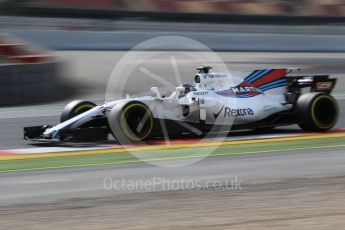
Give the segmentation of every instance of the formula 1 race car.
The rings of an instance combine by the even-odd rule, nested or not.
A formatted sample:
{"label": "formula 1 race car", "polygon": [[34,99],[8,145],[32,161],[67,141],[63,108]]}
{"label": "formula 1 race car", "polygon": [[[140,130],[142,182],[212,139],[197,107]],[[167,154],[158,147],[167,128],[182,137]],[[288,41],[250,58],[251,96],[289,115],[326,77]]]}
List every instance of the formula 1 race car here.
{"label": "formula 1 race car", "polygon": [[[204,135],[211,132],[227,131],[239,129],[262,129],[288,125],[297,124],[305,131],[326,131],[332,128],[336,124],[339,114],[337,102],[330,94],[336,83],[336,79],[332,79],[327,75],[315,75],[311,76],[291,74],[291,70],[285,69],[266,69],[250,71],[223,73],[214,73],[210,72],[211,67],[200,67],[195,77],[195,84],[186,84],[177,87],[171,95],[166,97],[162,97],[157,87],[150,88],[155,96],[149,96],[116,100],[99,106],[89,101],[73,101],[66,106],[61,115],[61,123],[55,126],[40,126],[24,128],[24,138],[30,140],[54,142],[92,141],[106,139],[110,133],[120,143],[131,143],[166,136],[182,136],[188,134]],[[309,92],[302,94],[302,88],[310,88]]]}

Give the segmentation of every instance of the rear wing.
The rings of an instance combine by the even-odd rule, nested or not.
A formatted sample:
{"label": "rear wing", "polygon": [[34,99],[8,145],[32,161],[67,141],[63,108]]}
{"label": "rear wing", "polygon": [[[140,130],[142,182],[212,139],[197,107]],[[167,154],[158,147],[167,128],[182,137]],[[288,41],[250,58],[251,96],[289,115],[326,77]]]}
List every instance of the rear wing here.
{"label": "rear wing", "polygon": [[293,73],[297,70],[289,70],[288,73],[287,77],[288,81],[287,85],[290,92],[295,90],[297,88],[301,89],[302,88],[310,87],[310,91],[313,92],[321,92],[330,93],[334,88],[336,84],[337,80],[336,78],[330,78],[330,75],[316,75],[310,74],[312,75]]}

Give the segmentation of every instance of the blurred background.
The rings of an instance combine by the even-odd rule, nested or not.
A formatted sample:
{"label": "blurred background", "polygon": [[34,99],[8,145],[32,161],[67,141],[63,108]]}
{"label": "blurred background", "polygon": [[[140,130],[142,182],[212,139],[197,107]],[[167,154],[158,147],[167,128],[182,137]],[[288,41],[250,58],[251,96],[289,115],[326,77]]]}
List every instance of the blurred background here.
{"label": "blurred background", "polygon": [[343,16],[345,9],[343,0],[279,0],[275,1],[265,0],[180,0],[134,0],[130,1],[122,0],[68,0],[31,0],[5,1],[1,1],[5,8],[13,10],[19,10],[27,13],[34,12],[38,10],[49,9],[65,9],[94,10],[100,10],[126,12],[149,12],[162,13],[166,12],[179,13],[187,12],[192,13],[223,13],[235,15],[279,15],[296,16],[300,15],[304,16],[308,15],[325,16]]}
{"label": "blurred background", "polygon": [[[123,94],[133,94],[149,90],[151,86],[178,85],[173,66],[175,59],[182,82],[193,82],[195,69],[201,63],[214,66],[220,63],[205,63],[215,52],[230,70],[251,70],[261,68],[301,68],[303,73],[331,74],[339,79],[333,94],[339,103],[341,114],[344,114],[345,70],[345,0],[123,0],[0,0],[0,148],[0,156],[13,153],[43,155],[45,151],[83,151],[99,147],[91,145],[79,146],[42,147],[23,140],[23,127],[58,123],[60,114],[67,102],[76,99],[85,99],[100,103],[104,101],[108,81],[115,66],[126,53],[141,42],[162,36],[178,36],[195,40],[209,48],[197,52],[188,47],[174,46],[159,46],[153,52],[159,53],[149,58],[143,67],[154,76],[159,76],[160,82],[142,72],[136,72],[126,82]],[[286,152],[277,142],[260,145],[246,145],[242,150],[257,154],[214,157],[188,167],[162,168],[140,163],[69,168],[47,169],[56,163],[70,165],[79,162],[77,157],[60,157],[45,159],[3,161],[1,170],[5,170],[0,177],[0,225],[5,229],[67,229],[107,229],[230,229],[344,229],[344,184],[344,147],[341,139],[324,138],[307,141],[313,148],[306,150],[305,142],[287,141],[286,146],[290,145],[295,150]],[[103,179],[108,176],[140,181],[156,176],[166,176],[169,180],[181,179],[223,181],[238,175],[244,182],[244,191],[215,189],[138,193],[107,193],[102,186]],[[281,134],[301,133],[295,125],[284,131],[280,129],[271,133],[243,133],[233,137],[247,139],[277,137]],[[88,155],[83,158],[88,165],[93,165],[116,156],[101,153],[99,159]],[[17,165],[21,167],[46,168],[42,170],[15,172],[10,170]],[[345,126],[345,121],[341,115],[337,127],[342,132]],[[137,64],[138,60],[127,61],[124,65],[133,66]],[[269,153],[265,146],[282,151]],[[188,58],[192,54],[198,57],[199,61]],[[115,80],[123,81],[120,74]],[[323,143],[333,147],[321,147]],[[195,153],[201,150],[191,149]]]}
{"label": "blurred background", "polygon": [[[333,71],[339,70],[339,63],[344,62],[340,52],[345,51],[345,42],[343,38],[345,31],[345,0],[281,0],[277,1],[255,0],[128,0],[22,0],[18,1],[2,0],[0,4],[0,105],[26,104],[48,102],[83,97],[102,100],[108,79],[114,66],[124,53],[142,41],[159,36],[181,36],[197,40],[219,54],[226,64],[235,69],[267,67],[272,66],[299,68],[324,68],[325,64]],[[195,70],[180,62],[182,75],[190,77]],[[165,72],[164,63],[160,65],[161,75],[170,76],[171,72]],[[133,84],[128,86],[132,94],[137,84]],[[162,50],[174,50],[174,47],[163,47]],[[150,87],[149,83],[143,81],[144,87]],[[157,69],[157,64],[153,60],[152,67]],[[325,63],[324,58],[334,58]]]}

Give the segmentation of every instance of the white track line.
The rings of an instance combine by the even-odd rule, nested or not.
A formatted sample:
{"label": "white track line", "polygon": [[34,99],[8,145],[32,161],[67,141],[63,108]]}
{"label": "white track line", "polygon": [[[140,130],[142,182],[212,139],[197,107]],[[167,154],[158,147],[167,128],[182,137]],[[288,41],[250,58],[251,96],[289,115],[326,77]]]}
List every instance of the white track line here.
{"label": "white track line", "polygon": [[[122,148],[122,146],[115,144],[103,144],[105,145],[91,146],[93,147],[87,146],[83,147],[79,146],[63,147],[42,147],[32,148],[18,149],[0,150],[0,154],[2,152],[6,152],[12,154],[42,154],[47,153],[70,152],[81,151],[96,150],[105,149],[118,148]],[[209,141],[228,141],[235,140],[233,141],[243,140],[262,139],[269,138],[288,137],[297,136],[301,136],[304,134],[302,133],[300,134],[275,134],[261,135],[239,136],[228,137],[224,139],[225,138],[209,138]],[[172,143],[173,145],[173,140]]]}

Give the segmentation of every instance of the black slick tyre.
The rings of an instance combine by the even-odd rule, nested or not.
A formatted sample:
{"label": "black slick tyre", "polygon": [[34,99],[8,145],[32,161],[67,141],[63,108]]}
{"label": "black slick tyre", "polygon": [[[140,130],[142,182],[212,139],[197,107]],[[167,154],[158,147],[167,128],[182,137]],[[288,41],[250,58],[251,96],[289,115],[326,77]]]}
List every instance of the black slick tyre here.
{"label": "black slick tyre", "polygon": [[87,111],[95,107],[96,105],[96,104],[90,101],[80,100],[76,100],[67,104],[63,110],[61,114],[60,119],[61,123],[70,119]]}
{"label": "black slick tyre", "polygon": [[147,139],[151,136],[153,130],[154,122],[153,115],[149,108],[143,103],[136,101],[131,102],[121,103],[114,106],[111,111],[108,115],[109,124],[111,128],[114,138],[121,144],[132,144],[139,143]]}
{"label": "black slick tyre", "polygon": [[305,131],[318,132],[326,131],[332,128],[336,125],[339,115],[339,110],[338,105],[335,99],[330,95],[326,93],[316,92],[312,92],[303,95],[299,97],[295,106],[295,112],[296,120],[299,126]]}

